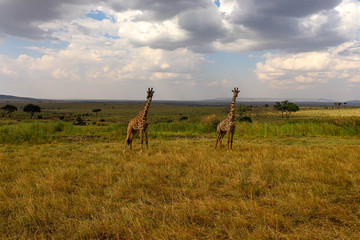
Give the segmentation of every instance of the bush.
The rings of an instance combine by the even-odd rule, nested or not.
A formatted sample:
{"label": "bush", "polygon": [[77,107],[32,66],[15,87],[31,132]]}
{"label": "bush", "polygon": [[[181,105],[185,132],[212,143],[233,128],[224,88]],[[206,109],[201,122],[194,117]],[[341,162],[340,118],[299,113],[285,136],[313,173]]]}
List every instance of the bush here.
{"label": "bush", "polygon": [[188,117],[186,116],[181,117],[179,120],[181,120],[179,121],[188,120]]}
{"label": "bush", "polygon": [[54,132],[62,132],[64,129],[64,123],[63,122],[60,122],[56,123],[56,124],[54,128]]}
{"label": "bush", "polygon": [[210,115],[203,117],[200,122],[202,123],[201,124],[205,126],[207,130],[211,132],[216,131],[217,127],[217,126],[221,121],[221,120],[218,116],[214,115]]}
{"label": "bush", "polygon": [[77,115],[76,120],[73,124],[74,125],[86,125],[86,122],[84,121],[83,120],[79,115],[78,117]]}
{"label": "bush", "polygon": [[238,120],[241,122],[247,122],[252,123],[252,121],[251,117],[247,116],[243,117]]}

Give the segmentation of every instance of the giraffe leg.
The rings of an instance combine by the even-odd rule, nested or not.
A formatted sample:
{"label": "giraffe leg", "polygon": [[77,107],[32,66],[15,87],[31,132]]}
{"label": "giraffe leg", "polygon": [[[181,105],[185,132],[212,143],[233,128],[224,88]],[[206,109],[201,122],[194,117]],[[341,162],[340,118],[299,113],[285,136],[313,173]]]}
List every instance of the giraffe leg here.
{"label": "giraffe leg", "polygon": [[146,148],[148,151],[148,136],[147,127],[144,131],[145,139]]}
{"label": "giraffe leg", "polygon": [[221,132],[220,139],[220,143],[219,144],[221,150],[222,148],[222,141],[224,136],[226,132]]}
{"label": "giraffe leg", "polygon": [[141,149],[141,153],[143,150],[143,135],[144,131],[142,128],[140,131],[140,137]]}
{"label": "giraffe leg", "polygon": [[220,139],[221,134],[218,130],[217,135],[217,136],[215,148],[216,149],[219,141]]}
{"label": "giraffe leg", "polygon": [[129,137],[129,141],[127,142],[129,142],[130,150],[132,150],[132,146],[134,135],[135,137],[136,132],[133,131],[133,133],[132,131]]}
{"label": "giraffe leg", "polygon": [[231,137],[230,148],[232,151],[233,139],[233,138],[235,131],[233,131],[231,133]]}
{"label": "giraffe leg", "polygon": [[230,143],[231,131],[229,131],[231,130],[227,131],[227,149],[229,152],[230,148]]}
{"label": "giraffe leg", "polygon": [[125,141],[124,148],[123,152],[125,153],[128,140],[128,136],[127,136]]}
{"label": "giraffe leg", "polygon": [[129,128],[128,127],[127,133],[127,137],[126,138],[123,152],[127,151],[126,150],[126,146],[129,145],[130,145],[130,140],[131,142],[130,138],[132,131],[131,130],[133,129]]}

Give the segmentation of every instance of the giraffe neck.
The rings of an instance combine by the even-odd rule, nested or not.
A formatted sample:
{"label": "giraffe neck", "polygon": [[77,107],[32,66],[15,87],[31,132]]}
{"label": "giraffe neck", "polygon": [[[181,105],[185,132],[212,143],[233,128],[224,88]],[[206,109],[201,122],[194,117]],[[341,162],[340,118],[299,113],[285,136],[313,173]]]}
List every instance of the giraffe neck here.
{"label": "giraffe neck", "polygon": [[152,98],[148,98],[146,103],[145,104],[144,108],[143,109],[140,113],[139,116],[141,116],[141,118],[146,119],[149,108]]}
{"label": "giraffe neck", "polygon": [[232,121],[236,120],[235,119],[235,108],[236,96],[233,96],[230,108],[230,113],[229,111],[228,118]]}

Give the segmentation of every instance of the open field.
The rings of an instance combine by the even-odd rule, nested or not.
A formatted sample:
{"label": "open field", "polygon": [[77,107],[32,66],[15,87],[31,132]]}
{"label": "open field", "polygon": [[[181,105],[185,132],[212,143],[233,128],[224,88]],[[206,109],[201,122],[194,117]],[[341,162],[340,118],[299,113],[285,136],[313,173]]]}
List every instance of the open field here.
{"label": "open field", "polygon": [[[214,151],[215,136],[213,119],[217,116],[223,117],[227,114],[222,106],[188,106],[152,105],[149,114],[149,151],[140,154],[138,140],[134,140],[134,150],[123,153],[127,122],[140,111],[142,104],[45,104],[41,113],[43,119],[30,120],[28,116],[20,111],[0,120],[0,239],[356,239],[360,237],[360,108],[307,108],[293,114],[288,122],[268,107],[260,113],[252,113],[253,123],[238,122],[233,151]],[[76,126],[71,123],[79,113],[86,122],[87,126]],[[90,111],[96,108],[103,109],[97,117]],[[60,121],[59,116],[66,116]]]}

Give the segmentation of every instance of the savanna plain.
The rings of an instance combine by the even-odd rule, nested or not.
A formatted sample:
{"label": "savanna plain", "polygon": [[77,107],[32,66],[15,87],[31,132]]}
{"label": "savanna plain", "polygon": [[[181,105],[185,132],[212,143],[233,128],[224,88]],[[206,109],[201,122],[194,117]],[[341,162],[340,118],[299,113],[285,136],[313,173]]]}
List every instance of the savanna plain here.
{"label": "savanna plain", "polygon": [[[247,114],[253,121],[237,121],[233,150],[228,152],[225,148],[215,151],[216,124],[227,115],[225,106],[166,104],[155,103],[151,105],[148,116],[149,122],[149,149],[141,153],[138,134],[133,144],[133,150],[123,153],[128,121],[137,115],[144,104],[128,103],[40,103],[42,110],[32,118],[21,110],[24,104],[16,104],[18,111],[0,118],[0,239],[360,239],[360,107],[302,107],[287,120],[271,107],[254,107]],[[73,125],[81,119],[86,125]],[[97,114],[93,109],[101,109]]]}

